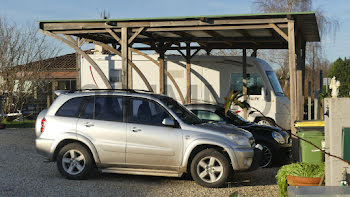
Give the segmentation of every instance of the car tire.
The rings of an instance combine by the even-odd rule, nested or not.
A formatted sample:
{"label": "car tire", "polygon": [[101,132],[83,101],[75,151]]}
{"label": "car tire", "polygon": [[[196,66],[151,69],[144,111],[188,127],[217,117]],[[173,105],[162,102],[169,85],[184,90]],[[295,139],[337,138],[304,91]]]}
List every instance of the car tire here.
{"label": "car tire", "polygon": [[212,188],[221,187],[225,184],[229,177],[232,171],[229,160],[226,156],[214,149],[205,149],[197,154],[193,159],[191,163],[191,174],[192,178],[196,181],[196,183],[202,186]]}
{"label": "car tire", "polygon": [[257,118],[255,122],[257,123],[255,124],[262,125],[270,126],[274,126],[276,125],[274,120],[270,118],[264,117],[260,117],[262,118]]}
{"label": "car tire", "polygon": [[262,168],[266,168],[271,167],[275,158],[275,152],[270,145],[269,145],[265,143],[257,142],[259,144],[263,147],[262,152],[262,158],[259,164],[260,167]]}
{"label": "car tire", "polygon": [[57,164],[58,170],[62,176],[66,177],[67,179],[78,180],[84,179],[88,178],[91,173],[93,172],[94,166],[94,162],[90,153],[84,146],[78,143],[72,143],[64,146],[59,152],[57,158]]}

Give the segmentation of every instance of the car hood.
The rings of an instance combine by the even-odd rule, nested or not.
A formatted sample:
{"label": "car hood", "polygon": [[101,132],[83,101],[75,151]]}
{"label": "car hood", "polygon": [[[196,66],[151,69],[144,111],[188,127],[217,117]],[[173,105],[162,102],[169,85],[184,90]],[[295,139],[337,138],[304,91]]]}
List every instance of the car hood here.
{"label": "car hood", "polygon": [[235,126],[230,124],[218,123],[210,122],[212,123],[203,123],[198,125],[194,125],[194,127],[197,131],[215,133],[220,133],[224,135],[228,134],[228,133],[245,136],[245,137],[250,138],[253,136],[250,132],[246,130]]}
{"label": "car hood", "polygon": [[282,129],[276,127],[263,125],[253,124],[249,124],[251,125],[239,126],[239,127],[243,129],[247,130],[251,132],[260,132],[260,131],[264,132],[268,132],[272,133],[274,131],[279,133],[287,140],[290,136],[287,132],[282,130]]}

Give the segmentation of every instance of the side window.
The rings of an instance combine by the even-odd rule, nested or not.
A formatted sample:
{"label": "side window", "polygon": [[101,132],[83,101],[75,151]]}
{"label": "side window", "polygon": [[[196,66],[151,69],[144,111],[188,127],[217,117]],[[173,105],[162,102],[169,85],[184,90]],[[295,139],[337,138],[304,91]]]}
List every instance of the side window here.
{"label": "side window", "polygon": [[166,110],[161,106],[159,104],[146,99],[139,99],[135,98],[130,100],[131,109],[131,114],[129,115],[129,119],[128,121],[132,123],[144,124],[158,126],[162,126],[162,122],[164,118],[169,118],[170,116]]}
{"label": "side window", "polygon": [[203,120],[216,121],[224,121],[224,119],[222,118],[217,114],[213,112],[208,111],[196,110],[195,113],[199,118]]}
{"label": "side window", "polygon": [[[264,87],[264,83],[262,77],[257,73],[250,73],[248,78],[247,79],[247,83],[248,95],[261,95],[261,88]],[[231,89],[235,90],[236,91],[242,92],[242,87],[243,85],[242,78],[243,80],[242,73],[232,73],[231,76]]]}
{"label": "side window", "polygon": [[95,119],[99,120],[114,121],[118,121],[122,122],[123,120],[123,99],[122,97],[108,96],[98,96],[96,97],[95,106]]}
{"label": "side window", "polygon": [[87,119],[93,119],[94,117],[93,118],[94,112],[94,97],[89,97],[88,100],[87,105],[86,103],[85,108],[80,117],[80,118]]}
{"label": "side window", "polygon": [[78,117],[81,104],[83,103],[84,97],[76,97],[78,98],[73,98],[64,103],[59,109],[56,113],[55,115],[57,116],[70,117]]}

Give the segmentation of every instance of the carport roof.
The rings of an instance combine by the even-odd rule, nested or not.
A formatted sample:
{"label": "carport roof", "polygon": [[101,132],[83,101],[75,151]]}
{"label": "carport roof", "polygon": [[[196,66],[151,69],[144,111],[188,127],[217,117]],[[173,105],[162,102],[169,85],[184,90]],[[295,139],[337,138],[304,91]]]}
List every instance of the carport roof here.
{"label": "carport roof", "polygon": [[169,50],[172,44],[178,45],[182,42],[197,42],[200,48],[207,49],[230,49],[241,48],[264,49],[273,49],[288,48],[288,21],[294,20],[296,36],[306,42],[315,42],[320,41],[319,32],[315,12],[294,12],[292,13],[268,13],[254,14],[232,15],[215,15],[197,16],[175,17],[145,18],[117,19],[83,20],[65,20],[39,21],[39,25],[42,30],[57,34],[64,34],[111,44],[119,44],[116,38],[121,38],[121,28],[127,27],[133,43],[142,43],[150,46],[149,49],[157,48],[153,45],[160,42],[169,43]]}

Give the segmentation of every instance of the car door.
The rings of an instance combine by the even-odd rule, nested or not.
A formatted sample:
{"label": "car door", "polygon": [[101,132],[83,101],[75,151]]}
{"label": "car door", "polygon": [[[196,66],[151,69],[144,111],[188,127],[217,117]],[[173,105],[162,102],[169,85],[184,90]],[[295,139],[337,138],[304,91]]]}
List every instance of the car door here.
{"label": "car door", "polygon": [[129,98],[128,105],[129,105],[128,114],[127,134],[126,157],[126,164],[149,166],[148,167],[154,166],[173,167],[177,167],[181,165],[183,144],[182,132],[180,128],[169,127],[162,125],[163,118],[172,118],[170,114],[157,102],[142,98]]}
{"label": "car door", "polygon": [[126,125],[123,114],[124,108],[124,98],[110,95],[103,96],[93,96],[89,98],[83,111],[82,112],[78,121],[77,130],[77,134],[83,136],[87,138],[93,143],[97,150],[100,159],[102,164],[125,164],[126,131]]}

